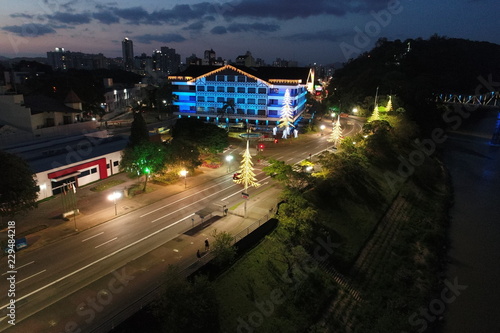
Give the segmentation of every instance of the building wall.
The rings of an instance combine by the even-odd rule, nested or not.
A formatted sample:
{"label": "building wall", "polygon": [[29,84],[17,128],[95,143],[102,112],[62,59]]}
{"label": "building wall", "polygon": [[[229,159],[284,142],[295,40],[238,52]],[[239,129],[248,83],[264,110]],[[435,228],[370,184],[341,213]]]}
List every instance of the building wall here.
{"label": "building wall", "polygon": [[32,132],[34,128],[32,124],[31,115],[30,109],[23,106],[23,95],[0,95],[0,121],[1,121],[14,127],[16,127],[26,131]]}
{"label": "building wall", "polygon": [[305,109],[307,90],[305,84],[289,85],[281,85],[271,84],[242,74],[216,75],[218,74],[200,78],[193,82],[185,81],[173,81],[175,99],[174,104],[178,109],[174,112],[179,115],[217,117],[223,114],[223,105],[234,102],[235,110],[227,109],[223,117],[230,121],[238,121],[242,120],[254,122],[263,121],[278,121],[286,89],[290,89],[294,118],[298,117]]}
{"label": "building wall", "polygon": [[[121,160],[121,150],[94,158],[77,162],[38,173],[34,176],[40,189],[38,196],[38,201],[51,196],[57,191],[53,188],[60,186],[60,184],[65,183],[76,182],[77,188],[88,184],[94,181],[107,178],[110,176],[119,172],[119,164]],[[55,179],[64,178],[65,175],[73,174],[77,172],[81,174],[77,176],[73,176],[57,182],[52,181]]]}

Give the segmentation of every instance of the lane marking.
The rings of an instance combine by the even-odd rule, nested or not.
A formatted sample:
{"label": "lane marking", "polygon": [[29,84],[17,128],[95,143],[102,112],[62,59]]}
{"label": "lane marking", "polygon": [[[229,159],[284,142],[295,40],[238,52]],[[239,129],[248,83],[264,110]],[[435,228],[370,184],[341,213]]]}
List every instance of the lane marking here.
{"label": "lane marking", "polygon": [[[80,272],[88,268],[115,255],[120,252],[125,250],[163,231],[183,221],[185,218],[182,219],[160,229],[150,234],[119,249],[103,257],[80,268],[62,277],[57,279],[52,282],[29,293],[23,296],[16,299],[16,302],[20,301],[37,293],[59,282]],[[7,307],[10,303],[0,306],[0,311]]]}
{"label": "lane marking", "polygon": [[[237,194],[239,194],[243,192],[245,190],[243,189],[241,190],[240,190],[222,199],[221,200],[221,201],[225,201],[227,199]],[[259,183],[271,177],[269,176],[266,177],[262,179],[263,180],[256,182]],[[265,182],[265,183],[262,184],[264,185],[269,184],[267,183],[269,182]]]}
{"label": "lane marking", "polygon": [[105,232],[101,232],[97,234],[89,237],[81,241],[82,242],[84,242],[88,240],[98,236],[104,233]]}
{"label": "lane marking", "polygon": [[[185,207],[182,208],[177,210],[161,217],[151,221],[151,223],[154,223],[159,220],[167,216],[176,212],[185,208]],[[189,215],[185,218],[188,218],[195,215],[195,213],[193,213]]]}
{"label": "lane marking", "polygon": [[30,276],[26,278],[19,281],[16,281],[16,285],[33,277],[42,273],[46,271],[47,270],[43,270]]}
{"label": "lane marking", "polygon": [[[166,205],[160,207],[151,211],[140,216],[141,218],[157,211],[165,208],[171,205],[186,199],[192,196],[198,195],[200,193],[195,193],[193,194],[182,198],[172,202]],[[224,182],[217,184],[204,189],[205,190],[211,189],[213,187],[219,186]],[[225,182],[228,180],[224,181]]]}
{"label": "lane marking", "polygon": [[[19,271],[19,269],[34,263],[36,261],[31,261],[33,262],[30,262],[21,266],[15,268],[17,272],[18,269]],[[2,274],[2,276],[7,274],[9,272],[6,272]]]}
{"label": "lane marking", "polygon": [[95,248],[97,248],[104,245],[117,239],[119,237],[115,237],[115,238],[109,240],[99,245],[95,246]]}

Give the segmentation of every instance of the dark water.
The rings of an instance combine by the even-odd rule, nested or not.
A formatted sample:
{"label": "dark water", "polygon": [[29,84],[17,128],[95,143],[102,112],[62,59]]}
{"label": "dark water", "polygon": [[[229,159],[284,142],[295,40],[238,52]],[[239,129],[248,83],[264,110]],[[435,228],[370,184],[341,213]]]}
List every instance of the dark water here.
{"label": "dark water", "polygon": [[468,287],[464,290],[460,290],[458,296],[448,304],[443,333],[477,332],[482,333],[500,333],[500,147],[490,146],[489,142],[497,121],[497,113],[489,111],[457,129],[462,133],[450,134],[444,145],[445,149],[444,160],[452,176],[455,195],[455,204],[451,211],[450,239],[452,244],[449,253],[451,261],[447,271],[448,280],[452,281],[456,278],[459,284]]}

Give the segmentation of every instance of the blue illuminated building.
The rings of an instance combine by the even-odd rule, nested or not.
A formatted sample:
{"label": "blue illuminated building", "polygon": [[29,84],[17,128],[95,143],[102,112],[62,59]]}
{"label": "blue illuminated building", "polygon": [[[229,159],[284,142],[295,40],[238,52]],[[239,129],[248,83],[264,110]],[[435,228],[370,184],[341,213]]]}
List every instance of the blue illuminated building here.
{"label": "blue illuminated building", "polygon": [[280,114],[286,89],[290,92],[295,121],[305,110],[307,92],[313,90],[314,72],[311,68],[250,67],[227,65],[221,67],[211,66],[191,66],[184,71],[168,77],[173,86],[174,102],[174,114],[180,117],[193,116],[212,122],[221,122],[238,123],[243,121],[254,124],[268,124],[274,126],[280,118]]}

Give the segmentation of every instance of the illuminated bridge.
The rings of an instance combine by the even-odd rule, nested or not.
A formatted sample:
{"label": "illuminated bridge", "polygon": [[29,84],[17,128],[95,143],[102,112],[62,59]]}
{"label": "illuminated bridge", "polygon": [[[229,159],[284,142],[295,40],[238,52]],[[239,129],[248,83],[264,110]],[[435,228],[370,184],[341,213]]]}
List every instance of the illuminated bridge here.
{"label": "illuminated bridge", "polygon": [[[496,91],[492,91],[484,94],[476,95],[468,95],[446,94],[442,94],[436,95],[436,99],[435,101],[439,103],[454,104],[471,105],[485,107],[495,108],[500,111],[500,92]],[[494,133],[491,140],[491,144],[500,145],[500,113],[499,111],[497,118],[496,129]]]}

